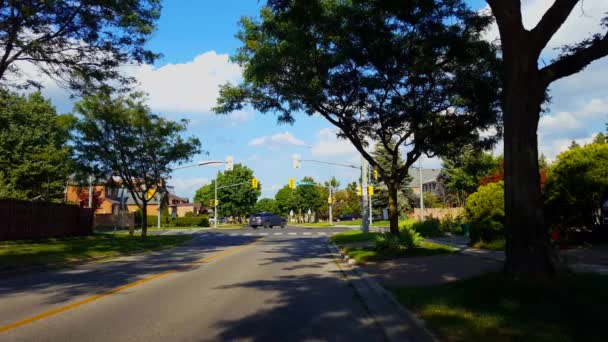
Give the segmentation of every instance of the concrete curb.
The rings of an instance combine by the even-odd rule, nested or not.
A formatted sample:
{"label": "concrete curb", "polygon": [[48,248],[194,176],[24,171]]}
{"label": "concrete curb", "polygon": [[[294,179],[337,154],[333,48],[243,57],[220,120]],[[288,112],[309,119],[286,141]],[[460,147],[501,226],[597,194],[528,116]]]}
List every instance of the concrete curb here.
{"label": "concrete curb", "polygon": [[338,267],[352,285],[356,292],[360,296],[375,322],[383,332],[388,341],[398,341],[435,342],[439,340],[429,331],[426,328],[423,321],[419,319],[412,313],[400,304],[393,295],[359,267],[355,265],[343,267],[340,263],[344,261],[337,246],[332,243],[328,243],[328,249],[333,256]]}

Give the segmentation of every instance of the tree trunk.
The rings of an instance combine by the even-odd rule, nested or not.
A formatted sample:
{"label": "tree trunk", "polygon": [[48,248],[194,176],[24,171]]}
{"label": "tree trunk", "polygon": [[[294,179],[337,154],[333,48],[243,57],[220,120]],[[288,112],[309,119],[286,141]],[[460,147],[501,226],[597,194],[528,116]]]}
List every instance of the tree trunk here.
{"label": "tree trunk", "polygon": [[542,103],[544,99],[545,89],[539,82],[536,60],[521,55],[507,63],[509,58],[505,58],[506,68],[504,114],[504,146],[506,251],[505,272],[516,279],[539,279],[551,277],[559,273],[562,268],[557,252],[550,243],[548,228],[544,222],[543,203],[540,186],[538,164],[537,129]]}
{"label": "tree trunk", "polygon": [[142,237],[146,237],[147,235],[147,203],[143,203],[142,210],[142,226],[141,235]]}
{"label": "tree trunk", "polygon": [[398,195],[398,187],[388,183],[387,181],[388,199],[388,210],[389,216],[390,230],[391,234],[399,235],[399,225],[398,227],[399,222],[398,201],[397,199]]}

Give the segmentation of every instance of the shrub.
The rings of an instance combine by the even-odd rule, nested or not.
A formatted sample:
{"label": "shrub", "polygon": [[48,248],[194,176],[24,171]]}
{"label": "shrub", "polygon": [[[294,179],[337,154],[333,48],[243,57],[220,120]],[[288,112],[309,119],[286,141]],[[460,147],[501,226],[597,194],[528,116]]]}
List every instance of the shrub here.
{"label": "shrub", "polygon": [[462,234],[462,225],[464,222],[464,216],[461,214],[454,216],[448,213],[440,222],[440,228],[441,232],[446,233],[458,234]]}
{"label": "shrub", "polygon": [[473,243],[481,240],[488,242],[504,237],[504,183],[502,181],[480,186],[477,191],[468,197],[465,207],[466,217],[470,223],[471,227],[470,238]]}
{"label": "shrub", "polygon": [[418,246],[422,243],[423,237],[417,232],[409,225],[403,225],[400,229],[400,238],[401,244],[407,248],[413,248]]}
{"label": "shrub", "polygon": [[184,216],[187,217],[196,217],[195,213],[193,212],[186,212]]}
{"label": "shrub", "polygon": [[173,219],[172,224],[177,227],[196,227],[194,226],[203,227],[209,227],[209,221],[207,216],[200,216],[198,217],[178,217]]}
{"label": "shrub", "polygon": [[374,248],[378,251],[389,252],[398,252],[404,248],[401,243],[400,237],[389,233],[384,233],[377,237]]}
{"label": "shrub", "polygon": [[439,219],[431,218],[421,222],[417,222],[412,225],[412,228],[417,232],[424,237],[433,237],[442,235],[440,223]]}

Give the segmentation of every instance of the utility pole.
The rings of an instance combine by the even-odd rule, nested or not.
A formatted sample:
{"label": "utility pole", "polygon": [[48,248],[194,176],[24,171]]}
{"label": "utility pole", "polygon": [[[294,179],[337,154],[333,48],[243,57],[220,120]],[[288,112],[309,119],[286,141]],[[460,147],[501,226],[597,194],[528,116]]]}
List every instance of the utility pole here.
{"label": "utility pole", "polygon": [[361,198],[362,208],[362,224],[361,228],[363,233],[369,233],[368,207],[367,199],[368,183],[367,179],[368,167],[368,163],[366,159],[362,156],[361,171],[361,192],[362,200]]}
{"label": "utility pole", "polygon": [[214,203],[214,228],[217,228],[218,226],[217,207],[218,202],[217,200],[218,186],[217,182],[218,184],[219,170],[214,183],[215,185],[215,187]]}
{"label": "utility pole", "polygon": [[329,200],[328,198],[329,206],[329,225],[333,225],[332,209],[333,205],[333,198],[332,194],[333,186],[334,185],[330,184],[329,189]]}
{"label": "utility pole", "polygon": [[423,187],[422,172],[421,161],[419,158],[419,165],[418,169],[419,173],[419,177],[420,195],[420,222],[424,221],[424,194]]}
{"label": "utility pole", "polygon": [[157,218],[157,228],[161,229],[161,201],[162,197],[160,191],[157,186],[157,189],[156,196],[158,213]]}
{"label": "utility pole", "polygon": [[[373,222],[372,200],[372,197],[368,192],[369,208],[369,225],[372,226]],[[368,174],[369,184],[371,184],[371,174],[372,168],[370,167],[368,167]],[[368,189],[369,191],[369,188]]]}

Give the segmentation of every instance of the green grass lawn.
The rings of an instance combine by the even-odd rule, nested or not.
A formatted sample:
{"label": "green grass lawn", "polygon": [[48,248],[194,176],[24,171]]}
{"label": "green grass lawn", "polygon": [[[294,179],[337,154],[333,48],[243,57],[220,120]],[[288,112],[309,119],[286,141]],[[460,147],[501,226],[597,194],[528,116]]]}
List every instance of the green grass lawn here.
{"label": "green grass lawn", "polygon": [[372,247],[357,248],[353,249],[347,248],[343,249],[349,257],[353,258],[357,264],[362,264],[367,262],[384,260],[397,258],[408,257],[430,256],[442,254],[455,253],[455,249],[448,246],[442,245],[427,241],[423,241],[419,246],[412,248],[405,248],[398,251],[388,250],[376,250]]}
{"label": "green grass lawn", "polygon": [[[344,221],[334,222],[335,225],[359,226],[360,226],[362,222],[359,218],[359,220],[349,221]],[[372,224],[373,227],[389,227],[389,221],[383,220],[379,220],[381,221],[373,221]],[[409,218],[404,220],[399,220],[399,227],[402,227],[404,225],[410,225],[417,221],[414,219]]]}
{"label": "green grass lawn", "polygon": [[473,246],[474,248],[491,250],[496,251],[504,251],[505,249],[505,245],[506,243],[504,239],[500,239],[491,242],[477,241]]}
{"label": "green grass lawn", "polygon": [[420,288],[408,288],[392,289],[399,301],[408,308],[415,311],[419,317],[426,321],[428,327],[443,341],[548,341],[608,341],[608,317],[605,312],[608,302],[608,276],[589,274],[579,274],[542,285],[512,281],[499,274],[492,273],[475,278],[443,285]]}
{"label": "green grass lawn", "polygon": [[139,236],[129,236],[125,234],[95,234],[90,236],[82,237],[54,238],[39,241],[25,240],[0,242],[0,269],[5,269],[50,264],[73,261],[95,257],[113,256],[121,253],[150,251],[171,248],[183,243],[192,237],[183,235],[175,236],[168,235],[162,236],[148,236],[144,239]]}
{"label": "green grass lawn", "polygon": [[[342,248],[342,251],[346,252],[348,256],[352,258],[359,264],[371,261],[376,261],[394,258],[404,257],[427,256],[450,253],[454,253],[456,249],[443,245],[427,241],[423,241],[418,247],[403,249],[398,251],[384,250],[375,250],[373,246],[365,246],[353,248],[349,247]],[[349,244],[365,242],[372,244],[383,234],[372,232],[366,234],[359,231],[348,231],[331,236],[330,241],[341,247]]]}

